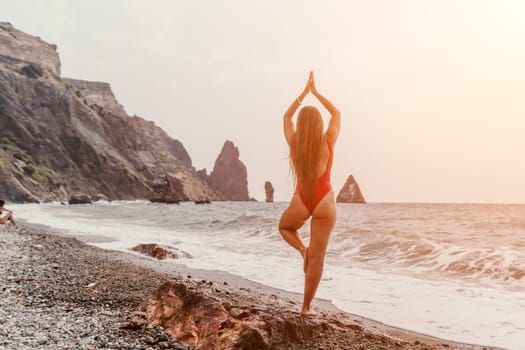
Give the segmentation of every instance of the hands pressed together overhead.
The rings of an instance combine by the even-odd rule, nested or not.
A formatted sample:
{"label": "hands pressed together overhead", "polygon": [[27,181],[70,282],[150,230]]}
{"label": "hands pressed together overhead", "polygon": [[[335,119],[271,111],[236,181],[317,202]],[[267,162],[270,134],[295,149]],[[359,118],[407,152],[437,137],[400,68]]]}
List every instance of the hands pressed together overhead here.
{"label": "hands pressed together overhead", "polygon": [[297,97],[295,99],[284,114],[284,130],[286,139],[289,143],[295,131],[292,120],[294,114],[298,108],[302,103],[303,99],[311,92],[328,111],[331,116],[326,133],[330,138],[333,144],[335,144],[339,133],[340,125],[340,112],[329,100],[318,92],[315,83],[314,76],[314,72],[310,71],[307,83],[301,94]]}
{"label": "hands pressed together overhead", "polygon": [[319,95],[318,94],[315,84],[314,77],[314,72],[310,70],[307,83],[303,91],[298,98],[297,103],[301,103],[304,98],[310,91],[315,96]]}

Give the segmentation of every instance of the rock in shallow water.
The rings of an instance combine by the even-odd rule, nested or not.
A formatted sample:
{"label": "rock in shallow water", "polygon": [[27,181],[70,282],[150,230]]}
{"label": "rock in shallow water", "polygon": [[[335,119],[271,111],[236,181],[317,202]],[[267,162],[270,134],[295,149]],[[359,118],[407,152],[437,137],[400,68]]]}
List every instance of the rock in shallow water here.
{"label": "rock in shallow water", "polygon": [[270,181],[266,181],[264,186],[265,188],[266,200],[264,201],[271,203],[274,201],[274,189],[271,182]]}
{"label": "rock in shallow water", "polygon": [[350,175],[338,194],[336,200],[339,203],[366,203],[359,186],[354,177]]}
{"label": "rock in shallow water", "polygon": [[191,254],[185,252],[173,247],[164,247],[153,243],[148,244],[141,244],[131,248],[131,250],[148,255],[155,258],[159,260],[163,260],[168,258],[173,259],[192,258]]}

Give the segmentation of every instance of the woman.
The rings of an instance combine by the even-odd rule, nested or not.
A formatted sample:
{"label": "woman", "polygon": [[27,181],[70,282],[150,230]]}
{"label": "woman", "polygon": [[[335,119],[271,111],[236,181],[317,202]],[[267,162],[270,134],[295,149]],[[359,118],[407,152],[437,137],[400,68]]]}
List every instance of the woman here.
{"label": "woman", "polygon": [[[337,108],[317,91],[314,81],[313,72],[310,72],[308,82],[304,90],[294,101],[284,115],[284,134],[290,148],[290,155],[291,165],[297,186],[289,205],[282,215],[279,225],[279,231],[285,241],[298,251],[303,257],[303,267],[305,274],[304,298],[301,315],[307,317],[315,317],[316,312],[312,310],[311,304],[322,275],[325,254],[330,234],[334,226],[336,219],[335,199],[330,182],[330,174],[333,156],[333,147],[338,137],[340,126],[340,113]],[[304,98],[310,91],[332,115],[327,129],[324,133],[323,123],[320,113],[317,108],[310,106],[303,107],[298,115],[296,130],[292,118]],[[305,246],[301,240],[297,231],[311,217],[311,230],[309,247]]]}
{"label": "woman", "polygon": [[12,211],[10,211],[4,208],[3,206],[5,205],[5,201],[0,199],[0,216],[2,215],[4,211],[8,213],[4,217],[0,217],[0,224],[6,224],[7,222],[11,222],[12,224],[16,224],[15,220],[14,219]]}

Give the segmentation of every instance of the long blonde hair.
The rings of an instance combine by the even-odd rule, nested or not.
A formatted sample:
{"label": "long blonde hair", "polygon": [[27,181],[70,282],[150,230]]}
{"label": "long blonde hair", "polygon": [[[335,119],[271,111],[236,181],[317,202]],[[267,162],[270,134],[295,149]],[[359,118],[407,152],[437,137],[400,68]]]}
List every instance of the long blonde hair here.
{"label": "long blonde hair", "polygon": [[319,110],[313,106],[305,106],[299,111],[297,122],[296,132],[290,146],[290,162],[295,181],[301,184],[302,190],[306,200],[312,200],[315,188],[315,183],[318,177],[317,171],[321,158],[321,153],[325,140],[323,121]]}

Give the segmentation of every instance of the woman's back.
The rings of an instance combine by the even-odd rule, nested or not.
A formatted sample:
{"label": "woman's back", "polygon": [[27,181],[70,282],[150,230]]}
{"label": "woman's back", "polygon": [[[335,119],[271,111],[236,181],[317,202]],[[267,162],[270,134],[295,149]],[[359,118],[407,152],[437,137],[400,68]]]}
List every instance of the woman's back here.
{"label": "woman's back", "polygon": [[313,213],[314,210],[327,193],[331,191],[332,189],[330,178],[333,159],[333,146],[328,136],[324,135],[324,141],[322,144],[318,163],[313,166],[314,170],[312,171],[314,182],[307,183],[298,176],[297,181],[297,187],[296,192],[300,195],[301,199],[310,213]]}

